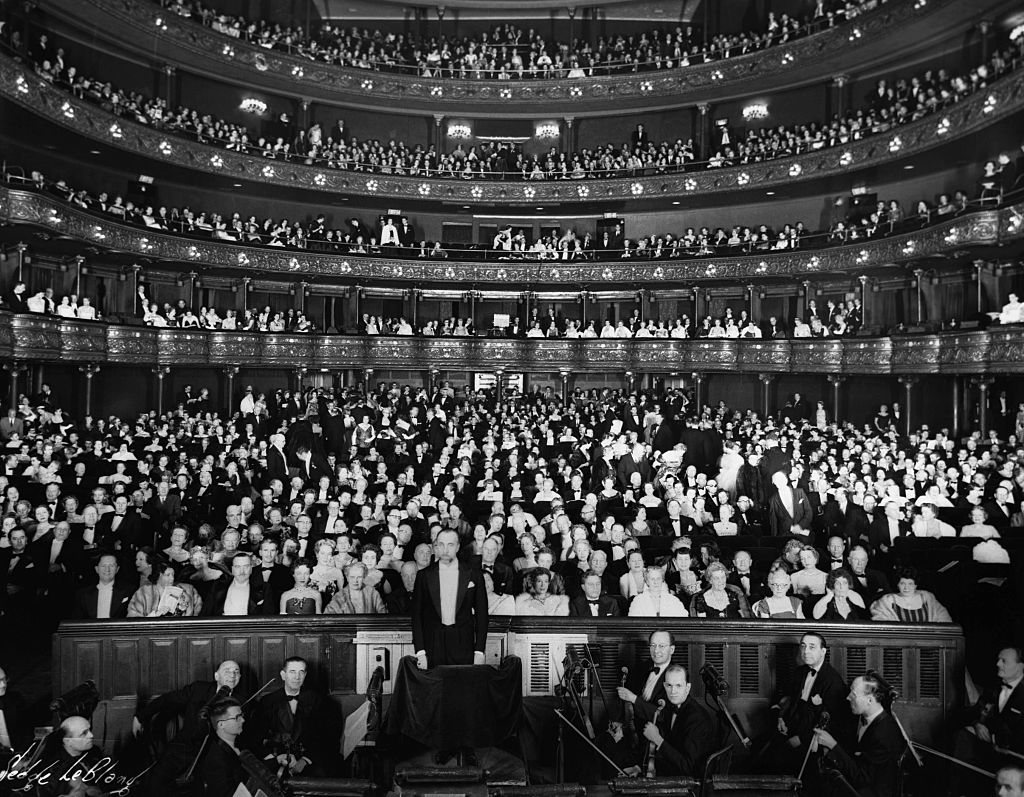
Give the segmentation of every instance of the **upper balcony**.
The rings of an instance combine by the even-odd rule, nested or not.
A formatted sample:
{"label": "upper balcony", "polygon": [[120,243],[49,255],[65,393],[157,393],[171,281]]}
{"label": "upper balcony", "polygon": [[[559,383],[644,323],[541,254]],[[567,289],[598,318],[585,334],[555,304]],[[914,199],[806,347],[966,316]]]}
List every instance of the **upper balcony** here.
{"label": "upper balcony", "polygon": [[306,165],[300,160],[269,159],[207,144],[117,116],[50,83],[22,65],[0,54],[0,95],[65,130],[172,167],[182,167],[213,178],[241,180],[258,185],[307,190],[321,195],[358,197],[375,203],[393,199],[409,206],[441,203],[517,207],[561,205],[631,207],[706,203],[708,196],[757,192],[793,184],[811,185],[873,169],[877,178],[880,169],[973,135],[998,123],[1009,123],[1024,107],[1024,68],[1016,70],[962,100],[908,124],[838,146],[825,147],[794,156],[724,168],[707,168],[705,164],[693,164],[683,171],[650,174],[648,170],[610,179],[520,181],[477,178],[472,180],[424,176],[410,176],[332,168],[325,164]]}
{"label": "upper balcony", "polygon": [[156,3],[115,0],[39,0],[38,6],[65,25],[79,28],[118,51],[159,59],[199,73],[215,74],[225,81],[349,107],[413,114],[470,113],[476,117],[523,118],[549,114],[554,106],[565,116],[623,115],[632,111],[666,109],[727,99],[775,89],[821,82],[823,76],[867,69],[892,60],[894,52],[907,56],[979,20],[996,18],[1015,5],[1007,0],[965,3],[952,0],[888,0],[848,21],[792,41],[745,55],[672,69],[573,79],[515,80],[446,79],[326,65],[306,58],[248,44],[161,9]]}

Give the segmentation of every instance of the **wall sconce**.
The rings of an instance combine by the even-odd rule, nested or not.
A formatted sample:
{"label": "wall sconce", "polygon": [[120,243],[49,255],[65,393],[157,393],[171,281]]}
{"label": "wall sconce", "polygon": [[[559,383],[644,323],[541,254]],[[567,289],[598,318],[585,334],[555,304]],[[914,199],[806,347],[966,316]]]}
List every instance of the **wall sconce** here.
{"label": "wall sconce", "polygon": [[742,113],[744,119],[748,121],[756,119],[762,119],[768,117],[768,106],[764,103],[753,103],[743,108]]}
{"label": "wall sconce", "polygon": [[453,123],[448,126],[447,131],[447,137],[455,139],[468,139],[471,137],[472,133],[471,127],[467,124],[461,123]]}
{"label": "wall sconce", "polygon": [[250,98],[244,98],[239,106],[242,111],[257,115],[261,115],[265,113],[268,107],[266,102],[257,98],[248,97]]}
{"label": "wall sconce", "polygon": [[560,133],[560,129],[558,124],[553,122],[543,122],[545,123],[538,124],[535,129],[535,137],[539,139],[555,139],[559,137]]}

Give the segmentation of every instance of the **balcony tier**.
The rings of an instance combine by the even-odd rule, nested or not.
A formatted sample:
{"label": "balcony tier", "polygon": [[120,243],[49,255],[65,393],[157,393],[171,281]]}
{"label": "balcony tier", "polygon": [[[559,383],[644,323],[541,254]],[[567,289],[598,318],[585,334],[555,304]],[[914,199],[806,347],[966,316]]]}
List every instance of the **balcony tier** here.
{"label": "balcony tier", "polygon": [[414,202],[523,206],[615,203],[650,201],[691,200],[713,194],[774,188],[788,184],[845,175],[914,155],[977,132],[1024,109],[1024,69],[1015,72],[940,113],[931,114],[915,122],[842,146],[826,148],[791,157],[721,169],[704,169],[668,174],[597,180],[528,181],[471,180],[412,177],[333,169],[247,155],[165,133],[113,114],[53,86],[7,56],[0,56],[0,95],[64,128],[123,150],[186,168],[243,180],[336,195],[383,198]]}
{"label": "balcony tier", "polygon": [[466,261],[390,258],[374,255],[340,255],[270,247],[255,247],[173,235],[119,223],[109,217],[81,211],[53,197],[29,191],[0,187],[0,218],[10,223],[23,223],[83,242],[82,251],[96,247],[155,261],[186,264],[190,269],[208,268],[252,275],[286,275],[293,279],[367,285],[372,283],[417,285],[440,284],[521,286],[554,285],[599,289],[604,286],[675,287],[726,280],[803,279],[834,273],[856,274],[937,255],[967,257],[971,247],[1002,247],[1024,240],[1024,203],[957,216],[923,229],[880,239],[867,239],[836,247],[681,260],[547,261],[523,260]]}
{"label": "balcony tier", "polygon": [[429,78],[328,65],[236,40],[166,11],[153,3],[115,0],[42,0],[37,4],[69,24],[76,25],[122,49],[152,58],[155,52],[167,62],[243,85],[258,85],[272,91],[348,106],[407,113],[469,113],[478,117],[549,116],[556,106],[560,115],[620,115],[631,111],[678,107],[822,81],[823,77],[853,70],[860,71],[891,60],[894,52],[906,52],[908,40],[919,48],[976,21],[985,10],[995,14],[1012,3],[995,1],[986,8],[953,0],[891,0],[849,22],[794,41],[751,54],[684,68],[579,79],[498,81]]}
{"label": "balcony tier", "polygon": [[1024,326],[997,327],[989,330],[892,337],[798,340],[559,340],[537,339],[359,337],[161,329],[12,314],[0,310],[0,358],[49,362],[184,366],[242,366],[246,368],[376,368],[422,370],[432,368],[477,371],[604,373],[679,373],[700,372],[862,374],[1019,374],[1024,363]]}

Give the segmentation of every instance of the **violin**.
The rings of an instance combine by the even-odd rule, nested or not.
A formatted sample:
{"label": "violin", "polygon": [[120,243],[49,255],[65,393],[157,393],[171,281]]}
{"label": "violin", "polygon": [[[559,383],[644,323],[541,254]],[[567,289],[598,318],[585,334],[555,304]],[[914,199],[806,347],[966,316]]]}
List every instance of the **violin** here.
{"label": "violin", "polygon": [[[638,744],[638,740],[636,732],[634,708],[633,704],[627,701],[622,701],[623,705],[623,711],[622,730],[625,738],[631,749],[635,749]],[[625,689],[629,675],[629,669],[626,665],[621,668],[622,675],[620,681],[620,686]]]}
{"label": "violin", "polygon": [[[817,748],[812,730],[812,736],[808,744],[808,748],[803,763],[797,776],[797,780],[802,780],[803,774],[811,754]],[[830,722],[830,713],[826,710],[822,710],[814,726],[814,730],[826,730]]]}
{"label": "violin", "polygon": [[[650,741],[647,748],[642,768],[642,772],[649,778],[655,777],[655,761],[654,757],[656,750],[655,742]],[[659,699],[652,722],[656,727],[660,717],[660,713],[665,709],[666,703],[665,699]]]}

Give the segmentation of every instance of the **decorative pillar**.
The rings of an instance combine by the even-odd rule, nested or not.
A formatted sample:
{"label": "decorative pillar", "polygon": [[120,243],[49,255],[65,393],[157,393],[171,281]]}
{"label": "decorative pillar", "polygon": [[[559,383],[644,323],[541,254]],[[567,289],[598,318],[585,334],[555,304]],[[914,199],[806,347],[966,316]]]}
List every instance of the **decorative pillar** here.
{"label": "decorative pillar", "polygon": [[439,376],[439,370],[433,366],[428,372],[427,389],[430,396],[432,396],[436,390]]}
{"label": "decorative pillar", "polygon": [[[564,369],[560,371],[561,385],[562,399],[563,405],[567,405],[568,401],[570,371]],[[631,385],[632,385],[633,377],[631,372],[626,372]],[[632,393],[632,386],[630,389]]]}
{"label": "decorative pillar", "polygon": [[496,381],[495,380],[496,398],[496,402],[500,404],[503,394],[503,385],[504,371],[501,369],[497,369],[495,373]]}
{"label": "decorative pillar", "polygon": [[980,316],[983,308],[983,288],[981,275],[986,266],[986,262],[980,259],[973,261],[973,266],[975,270],[976,294],[977,312]]}
{"label": "decorative pillar", "polygon": [[574,123],[576,117],[568,116],[563,118],[562,136],[563,150],[571,152],[575,150],[575,138],[576,132]]}
{"label": "decorative pillar", "polygon": [[988,393],[990,385],[994,382],[994,378],[987,376],[982,376],[972,380],[972,384],[977,384],[979,393],[979,429],[983,438],[987,437],[988,433],[988,414],[989,398]]}
{"label": "decorative pillar", "polygon": [[374,369],[372,368],[363,368],[363,379],[364,395],[368,397],[370,395],[370,391]]}
{"label": "decorative pillar", "polygon": [[24,364],[15,362],[13,363],[4,364],[3,369],[9,371],[11,377],[9,399],[9,408],[16,410],[18,406],[19,392],[19,374],[27,370]]}
{"label": "decorative pillar", "polygon": [[694,402],[696,406],[694,414],[700,416],[703,403],[702,386],[705,377],[704,373],[694,372],[691,376],[694,386]]}
{"label": "decorative pillar", "polygon": [[311,102],[309,98],[304,97],[300,99],[301,121],[302,129],[308,130],[310,126],[309,117],[309,109]]}
{"label": "decorative pillar", "polygon": [[833,114],[844,115],[848,109],[847,106],[847,89],[850,79],[849,75],[843,74],[832,77],[832,98]]}
{"label": "decorative pillar", "polygon": [[919,381],[917,376],[901,376],[898,380],[904,389],[904,435],[909,436],[913,428],[912,421],[913,408],[912,405],[912,398],[913,386]]}
{"label": "decorative pillar", "polygon": [[628,394],[632,394],[634,390],[635,384],[635,375],[633,371],[626,371],[624,375],[625,375],[627,383],[627,390]]}
{"label": "decorative pillar", "polygon": [[170,367],[166,366],[159,366],[150,370],[156,376],[157,409],[157,414],[161,416],[163,411],[164,389],[164,382],[166,377],[171,371]]}
{"label": "decorative pillar", "polygon": [[23,242],[19,242],[16,246],[16,250],[18,254],[17,282],[23,281],[23,270],[25,259],[25,253],[28,247]]}
{"label": "decorative pillar", "polygon": [[772,411],[771,404],[771,384],[776,378],[776,374],[766,373],[760,373],[758,378],[762,385],[762,405],[763,417],[766,419],[770,417]]}
{"label": "decorative pillar", "polygon": [[415,333],[419,333],[418,316],[418,305],[423,293],[418,289],[414,289],[409,291],[410,305],[411,324]]}
{"label": "decorative pillar", "polygon": [[840,422],[840,389],[842,384],[846,381],[847,377],[843,375],[831,374],[826,377],[832,388],[832,401],[833,419],[837,426]]}
{"label": "decorative pillar", "polygon": [[745,287],[747,288],[749,304],[748,307],[748,312],[750,319],[756,322],[760,317],[760,295],[755,285],[749,284]]}
{"label": "decorative pillar", "polygon": [[710,153],[710,103],[698,103],[699,118],[698,116],[698,146],[700,160],[705,162],[709,159]]}
{"label": "decorative pillar", "polygon": [[700,288],[696,287],[693,290],[694,320],[693,318],[695,332],[700,327],[700,323],[704,314],[700,299],[701,295]]}
{"label": "decorative pillar", "polygon": [[861,303],[861,323],[862,327],[868,326],[868,301],[867,284],[869,278],[865,275],[861,275],[857,277],[860,287],[859,291]]}
{"label": "decorative pillar", "polygon": [[221,369],[226,381],[225,402],[227,409],[227,417],[230,418],[233,408],[234,386],[234,380],[240,369],[238,366],[229,366]]}
{"label": "decorative pillar", "polygon": [[443,152],[444,148],[443,144],[444,140],[444,135],[442,129],[442,125],[445,118],[445,114],[436,113],[433,114],[434,124],[432,142],[439,155]]}
{"label": "decorative pillar", "polygon": [[923,288],[922,281],[925,273],[924,269],[918,268],[913,271],[915,280],[917,307],[917,325],[923,324]]}
{"label": "decorative pillar", "polygon": [[75,276],[74,296],[81,297],[82,293],[82,286],[83,266],[85,262],[85,258],[78,254],[74,259],[76,269]]}
{"label": "decorative pillar", "polygon": [[175,100],[175,83],[174,79],[176,75],[176,66],[169,64],[164,64],[163,69],[165,77],[165,101],[169,107],[173,107],[178,104]]}
{"label": "decorative pillar", "polygon": [[83,374],[85,379],[84,398],[84,412],[86,416],[91,415],[93,377],[102,370],[99,365],[89,363],[83,366],[79,366],[78,370]]}
{"label": "decorative pillar", "polygon": [[954,375],[952,379],[952,423],[951,434],[955,441],[959,439],[961,424],[962,386],[962,376]]}
{"label": "decorative pillar", "polygon": [[990,31],[992,30],[993,24],[991,20],[985,19],[978,22],[978,29],[980,34],[981,52],[981,58],[982,62],[987,62],[990,56]]}

